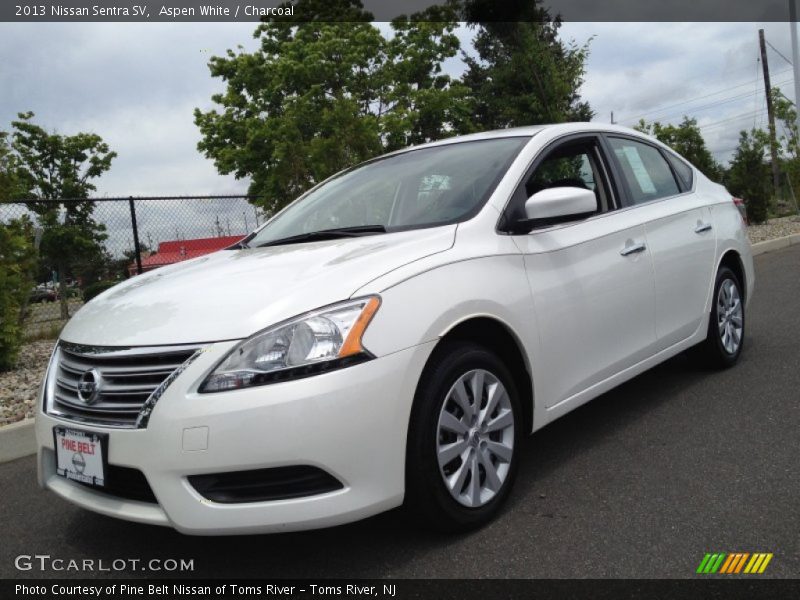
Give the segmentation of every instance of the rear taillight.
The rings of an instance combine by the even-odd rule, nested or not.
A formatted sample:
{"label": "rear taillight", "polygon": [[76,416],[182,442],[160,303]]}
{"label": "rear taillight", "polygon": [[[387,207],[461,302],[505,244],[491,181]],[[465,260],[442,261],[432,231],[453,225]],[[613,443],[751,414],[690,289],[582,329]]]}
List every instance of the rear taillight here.
{"label": "rear taillight", "polygon": [[747,215],[747,211],[745,203],[742,199],[734,197],[732,199],[737,208],[738,209],[743,222],[745,225],[749,225],[749,223]]}

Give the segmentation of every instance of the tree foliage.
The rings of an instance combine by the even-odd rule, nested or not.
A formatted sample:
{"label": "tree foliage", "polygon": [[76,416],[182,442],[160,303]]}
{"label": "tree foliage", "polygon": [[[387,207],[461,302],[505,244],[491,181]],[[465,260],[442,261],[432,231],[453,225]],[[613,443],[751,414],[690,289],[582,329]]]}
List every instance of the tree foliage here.
{"label": "tree foliage", "polygon": [[[423,13],[393,20],[390,35],[383,36],[359,0],[298,0],[296,7],[304,21],[265,21],[254,31],[260,47],[255,51],[229,50],[225,56],[210,59],[210,73],[226,83],[225,91],[212,97],[216,107],[206,111],[195,109],[195,122],[203,136],[198,147],[222,173],[251,179],[249,193],[266,198],[259,203],[272,212],[335,172],[386,151],[480,129],[591,118],[591,110],[578,97],[587,49],[562,44],[557,35],[560,22],[551,22],[544,11],[536,9],[537,21],[525,24],[507,23],[503,26],[481,22],[482,8],[452,0]],[[466,12],[477,30],[475,58],[466,57],[467,72],[461,81],[443,72],[443,63],[459,55],[460,42],[454,31]]]}
{"label": "tree foliage", "polygon": [[658,122],[648,123],[641,119],[635,129],[653,136],[663,143],[669,146],[685,158],[712,180],[718,182],[722,180],[723,171],[721,166],[716,162],[706,145],[696,119],[684,116],[683,120],[677,125],[668,124],[664,125]]}
{"label": "tree foliage", "polygon": [[770,168],[764,159],[765,151],[769,144],[769,135],[760,130],[754,130],[750,132],[742,131],[740,135],[739,143],[728,171],[726,185],[730,192],[744,200],[747,208],[748,217],[752,222],[757,223],[766,222],[771,192],[771,181]]}
{"label": "tree foliage", "polygon": [[776,120],[779,126],[778,130],[780,134],[778,147],[781,172],[784,174],[790,185],[789,192],[794,201],[795,209],[797,209],[798,196],[800,195],[800,138],[798,138],[797,121],[797,111],[793,102],[784,96],[779,88],[772,88],[772,96]]}
{"label": "tree foliage", "polygon": [[[413,23],[405,17],[392,22],[393,37],[386,40],[357,0],[322,3],[315,0],[301,0],[298,12],[307,16],[316,10],[320,20],[298,22],[270,21],[261,24],[254,34],[261,44],[256,52],[230,51],[223,57],[213,57],[209,64],[212,75],[227,82],[226,91],[211,98],[221,108],[195,112],[195,121],[203,136],[198,148],[214,161],[219,171],[252,178],[250,193],[266,196],[264,207],[273,211],[334,172],[382,152],[444,136],[461,129],[468,112],[462,105],[467,91],[442,72],[442,62],[458,53],[459,43],[453,32],[454,23],[445,21]],[[346,16],[351,22],[323,21],[333,9]]]}
{"label": "tree foliage", "polygon": [[15,364],[23,336],[22,321],[22,314],[27,303],[28,296],[33,286],[32,276],[36,262],[36,256],[33,244],[33,229],[31,221],[27,218],[21,218],[4,223],[0,222],[0,371],[12,368]]}
{"label": "tree foliage", "polygon": [[104,252],[102,242],[106,238],[105,227],[93,219],[94,202],[86,199],[96,188],[93,182],[109,169],[116,155],[98,135],[91,133],[64,135],[48,131],[33,122],[34,113],[19,113],[18,120],[12,122],[13,132],[11,145],[14,155],[14,175],[19,196],[36,200],[28,205],[38,218],[39,226],[43,229],[40,251],[43,260],[58,272],[59,278],[62,318],[68,318],[66,279],[70,274],[70,269],[80,263],[93,261]]}
{"label": "tree foliage", "polygon": [[546,123],[590,120],[593,115],[588,103],[581,101],[578,92],[583,81],[585,60],[588,54],[588,45],[565,44],[557,37],[561,21],[551,20],[545,9],[538,9],[533,21],[478,23],[474,46],[477,56],[464,55],[467,68],[463,83],[469,87],[476,125],[483,130]]}
{"label": "tree foliage", "polygon": [[16,162],[11,146],[8,132],[0,131],[0,202],[4,202],[10,200],[18,194],[18,185],[15,166]]}

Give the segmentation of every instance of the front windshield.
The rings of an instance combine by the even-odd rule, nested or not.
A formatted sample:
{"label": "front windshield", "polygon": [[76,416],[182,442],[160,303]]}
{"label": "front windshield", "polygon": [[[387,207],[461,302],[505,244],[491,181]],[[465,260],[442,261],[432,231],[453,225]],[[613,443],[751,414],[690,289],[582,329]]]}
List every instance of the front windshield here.
{"label": "front windshield", "polygon": [[345,228],[376,226],[392,231],[453,223],[471,217],[484,204],[506,170],[529,137],[506,137],[493,139],[462,142],[415,150],[369,162],[345,172],[324,184],[279,214],[247,243],[252,247],[314,232]]}

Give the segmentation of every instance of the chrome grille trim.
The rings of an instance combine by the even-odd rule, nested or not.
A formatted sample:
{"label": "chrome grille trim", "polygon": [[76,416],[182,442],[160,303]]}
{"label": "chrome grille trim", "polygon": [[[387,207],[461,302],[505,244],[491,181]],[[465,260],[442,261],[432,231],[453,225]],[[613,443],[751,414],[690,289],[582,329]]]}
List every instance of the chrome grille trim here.
{"label": "chrome grille trim", "polygon": [[[45,409],[48,414],[66,420],[112,428],[130,428],[145,427],[147,421],[139,418],[145,404],[158,389],[163,390],[168,379],[190,359],[195,356],[200,346],[194,345],[182,345],[178,346],[114,348],[81,346],[59,341],[50,368],[45,395]],[[78,393],[78,384],[82,375],[93,369],[99,373],[103,381],[96,399],[90,403],[85,402]]]}

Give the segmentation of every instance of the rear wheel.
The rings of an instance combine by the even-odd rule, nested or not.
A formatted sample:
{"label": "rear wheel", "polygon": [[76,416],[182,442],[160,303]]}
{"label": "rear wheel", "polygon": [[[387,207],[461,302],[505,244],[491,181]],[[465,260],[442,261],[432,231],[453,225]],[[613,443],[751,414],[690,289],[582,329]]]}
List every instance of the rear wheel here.
{"label": "rear wheel", "polygon": [[735,273],[727,267],[721,267],[717,275],[706,341],[700,346],[700,350],[707,363],[716,367],[726,368],[736,364],[743,348],[745,329],[745,318],[742,285]]}
{"label": "rear wheel", "polygon": [[408,438],[406,473],[406,505],[430,526],[451,531],[467,530],[482,525],[495,515],[510,492],[517,469],[516,449],[522,434],[519,398],[512,376],[498,357],[483,347],[469,342],[446,342],[434,355],[422,376],[415,398]]}

